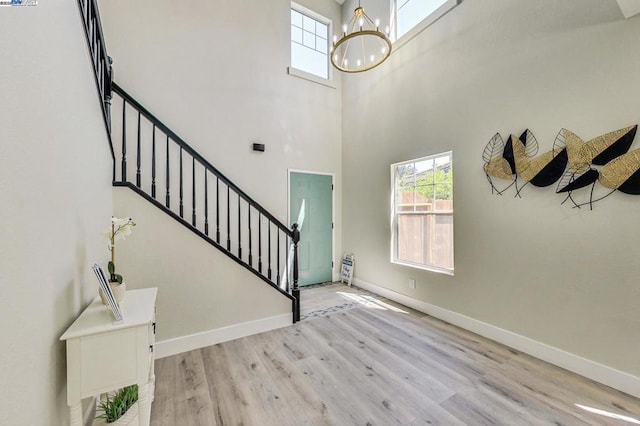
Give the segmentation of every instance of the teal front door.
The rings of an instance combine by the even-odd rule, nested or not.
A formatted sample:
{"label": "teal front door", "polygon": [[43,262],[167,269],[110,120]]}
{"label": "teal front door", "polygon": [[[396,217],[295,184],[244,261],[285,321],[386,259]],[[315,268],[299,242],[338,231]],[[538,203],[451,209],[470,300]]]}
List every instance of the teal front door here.
{"label": "teal front door", "polygon": [[326,175],[297,172],[290,172],[290,224],[298,223],[301,235],[298,247],[299,282],[300,286],[332,281],[333,208],[332,203],[333,180],[331,175]]}

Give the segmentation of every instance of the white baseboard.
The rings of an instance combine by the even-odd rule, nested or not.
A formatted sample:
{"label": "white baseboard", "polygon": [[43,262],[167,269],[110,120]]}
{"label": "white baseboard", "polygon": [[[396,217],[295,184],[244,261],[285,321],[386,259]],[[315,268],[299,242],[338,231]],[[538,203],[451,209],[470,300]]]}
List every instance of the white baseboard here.
{"label": "white baseboard", "polygon": [[156,359],[162,358],[197,349],[232,340],[284,327],[292,324],[292,314],[289,313],[233,325],[221,328],[179,337],[157,342],[154,346],[155,354]]}
{"label": "white baseboard", "polygon": [[357,286],[399,303],[490,339],[547,362],[636,397],[640,397],[640,378],[557,348],[455,312],[424,302],[354,277],[353,283]]}

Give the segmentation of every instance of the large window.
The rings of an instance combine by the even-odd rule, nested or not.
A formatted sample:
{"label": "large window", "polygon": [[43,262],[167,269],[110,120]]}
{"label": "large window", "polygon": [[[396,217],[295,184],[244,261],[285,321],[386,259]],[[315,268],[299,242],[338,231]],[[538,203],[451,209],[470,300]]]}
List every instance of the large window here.
{"label": "large window", "polygon": [[396,41],[415,28],[412,33],[416,34],[442,16],[452,8],[456,6],[461,0],[394,0],[395,4],[394,10],[395,16],[395,39]]}
{"label": "large window", "polygon": [[392,262],[445,273],[452,274],[454,269],[453,196],[453,182],[452,151],[440,154],[391,165],[393,201],[392,220]]}
{"label": "large window", "polygon": [[329,79],[328,38],[331,21],[299,5],[292,3],[291,14],[291,67],[319,77],[323,79]]}

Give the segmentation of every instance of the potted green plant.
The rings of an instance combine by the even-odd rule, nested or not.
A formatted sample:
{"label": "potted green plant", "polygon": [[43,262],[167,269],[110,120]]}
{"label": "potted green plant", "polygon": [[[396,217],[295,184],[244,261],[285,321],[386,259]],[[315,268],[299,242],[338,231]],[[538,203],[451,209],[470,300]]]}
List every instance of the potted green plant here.
{"label": "potted green plant", "polygon": [[[123,279],[122,275],[116,273],[115,258],[115,242],[119,240],[123,240],[132,233],[133,228],[137,224],[130,218],[122,218],[112,217],[111,222],[111,227],[107,234],[109,242],[109,249],[111,253],[111,259],[108,263],[109,281],[109,285],[117,301],[120,302],[123,300],[126,290],[126,284]],[[106,299],[100,290],[100,294],[104,303],[106,304]]]}
{"label": "potted green plant", "polygon": [[137,424],[138,412],[137,408],[138,392],[138,385],[132,385],[121,389],[114,393],[110,394],[104,394],[100,400],[97,410],[99,414],[96,417],[97,422],[94,422],[94,426],[98,425],[125,426],[132,424]]}

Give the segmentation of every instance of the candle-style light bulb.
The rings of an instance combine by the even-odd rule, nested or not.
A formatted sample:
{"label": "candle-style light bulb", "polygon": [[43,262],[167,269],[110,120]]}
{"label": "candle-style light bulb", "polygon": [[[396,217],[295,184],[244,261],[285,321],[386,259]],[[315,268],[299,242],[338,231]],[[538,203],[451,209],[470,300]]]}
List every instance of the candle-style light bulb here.
{"label": "candle-style light bulb", "polygon": [[343,61],[343,65],[346,69],[348,62],[348,61],[346,57]]}
{"label": "candle-style light bulb", "polygon": [[372,55],[370,57],[371,62],[373,63],[375,59],[375,57],[376,56]]}
{"label": "candle-style light bulb", "polygon": [[380,19],[378,18],[376,18],[375,23],[376,29],[378,29],[380,23]]}
{"label": "candle-style light bulb", "polygon": [[361,29],[362,29],[362,28],[364,24],[364,20],[365,19],[361,18],[359,20],[359,25]]}
{"label": "candle-style light bulb", "polygon": [[386,26],[385,28],[385,32],[388,37],[390,35],[390,31],[389,26]]}
{"label": "candle-style light bulb", "polygon": [[338,39],[337,35],[334,35],[333,37],[333,41],[334,45],[336,43]]}
{"label": "candle-style light bulb", "polygon": [[357,66],[360,67],[361,65],[361,61],[359,58],[357,61]]}
{"label": "candle-style light bulb", "polygon": [[347,24],[343,24],[342,30],[343,28],[343,33],[345,33],[346,34],[348,26],[347,28]]}

